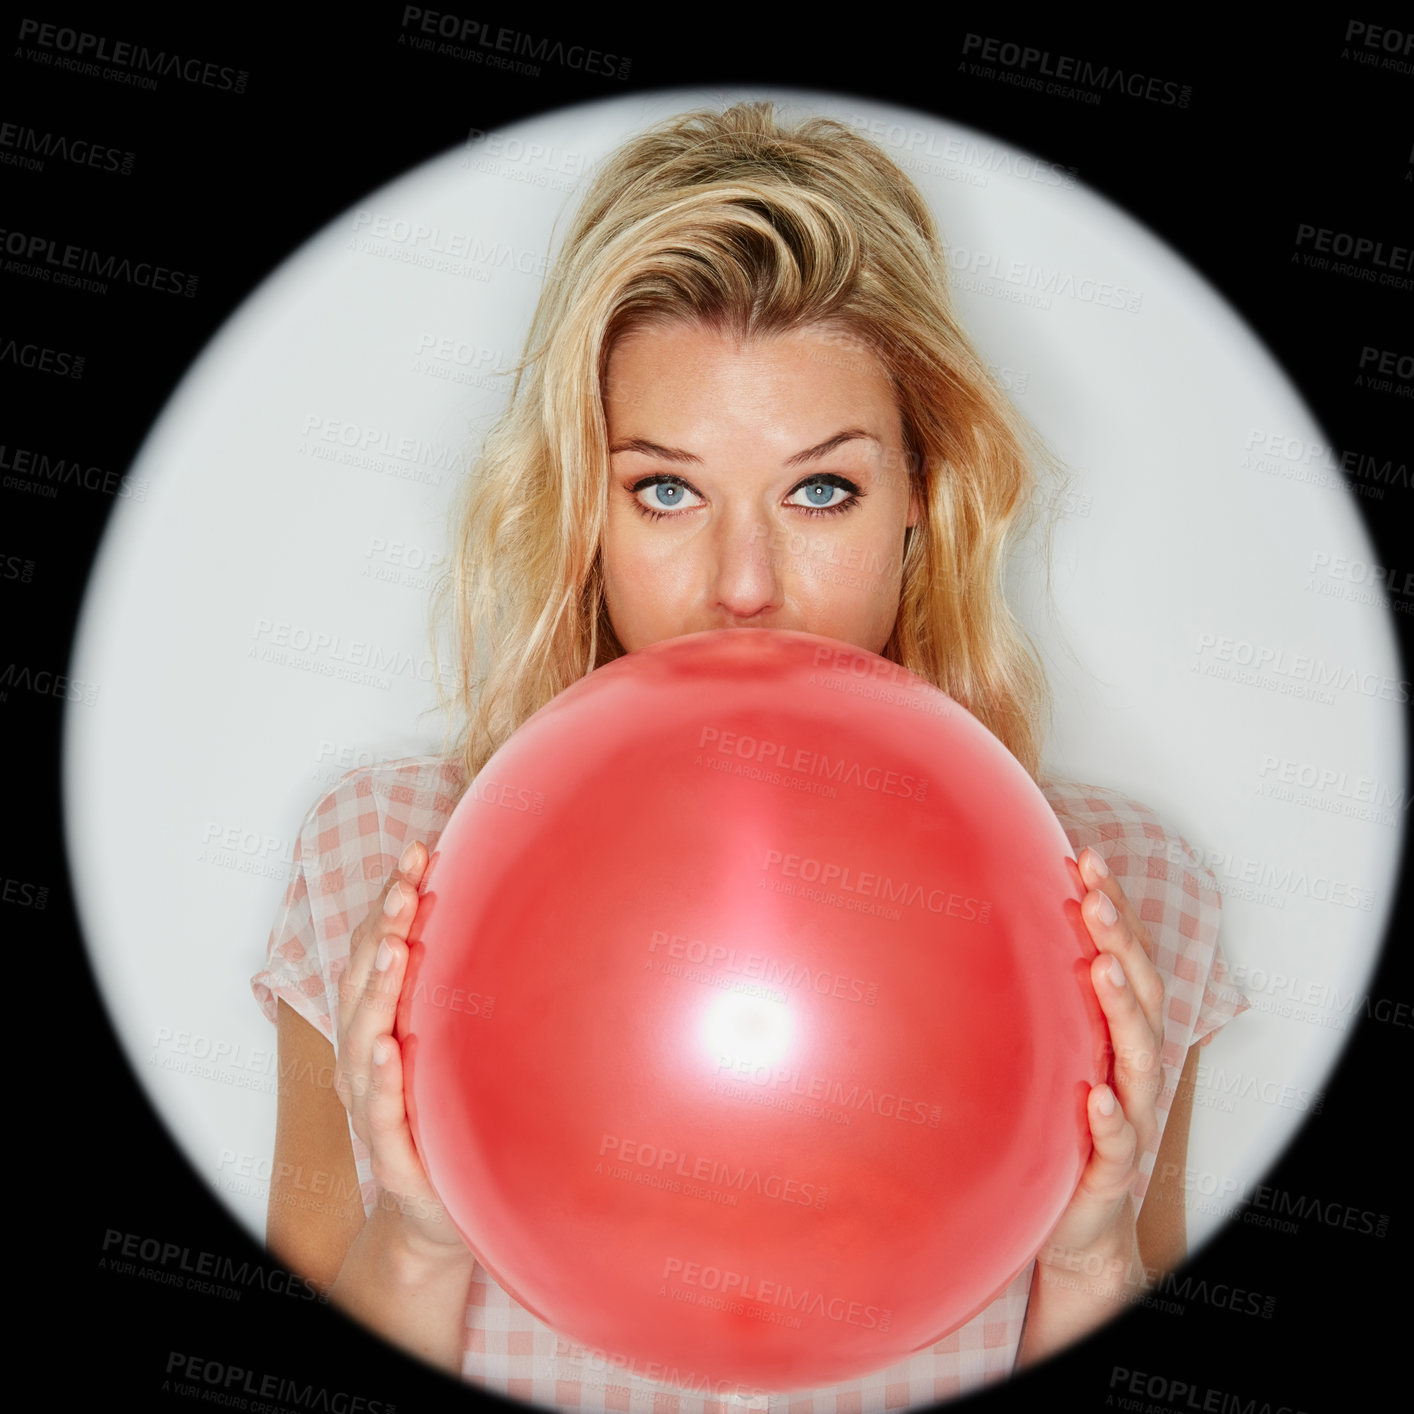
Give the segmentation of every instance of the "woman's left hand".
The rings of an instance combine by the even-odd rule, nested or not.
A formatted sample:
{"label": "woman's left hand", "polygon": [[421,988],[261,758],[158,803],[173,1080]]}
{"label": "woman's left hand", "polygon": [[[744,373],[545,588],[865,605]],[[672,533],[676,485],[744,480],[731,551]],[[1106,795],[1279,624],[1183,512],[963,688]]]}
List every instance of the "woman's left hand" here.
{"label": "woman's left hand", "polygon": [[1165,986],[1153,959],[1153,939],[1096,850],[1086,848],[1078,859],[1082,880],[1090,889],[1082,904],[1082,914],[1099,954],[1091,963],[1091,980],[1108,1025],[1113,1065],[1113,1087],[1103,1083],[1090,1089],[1087,1112],[1094,1149],[1070,1202],[1039,1253],[1037,1263],[1075,1270],[1077,1257],[1098,1253],[1128,1269],[1138,1255],[1133,1192],[1140,1160],[1158,1133],[1156,1106],[1163,1082],[1160,1060],[1164,1039]]}

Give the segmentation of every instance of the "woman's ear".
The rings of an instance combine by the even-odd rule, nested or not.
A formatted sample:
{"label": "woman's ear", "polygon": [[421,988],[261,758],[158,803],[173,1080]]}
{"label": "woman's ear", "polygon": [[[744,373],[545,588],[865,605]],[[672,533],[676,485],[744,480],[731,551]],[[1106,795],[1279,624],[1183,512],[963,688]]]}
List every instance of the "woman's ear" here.
{"label": "woman's ear", "polygon": [[910,527],[916,526],[923,519],[923,500],[922,491],[915,482],[911,485],[908,515],[906,525]]}

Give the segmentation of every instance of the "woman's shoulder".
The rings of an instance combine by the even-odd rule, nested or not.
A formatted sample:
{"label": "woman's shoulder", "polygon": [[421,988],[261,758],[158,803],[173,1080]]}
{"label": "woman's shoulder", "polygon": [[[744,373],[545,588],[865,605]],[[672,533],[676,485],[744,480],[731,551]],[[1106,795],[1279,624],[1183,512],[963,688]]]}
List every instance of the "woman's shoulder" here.
{"label": "woman's shoulder", "polygon": [[307,863],[312,857],[347,862],[351,855],[366,856],[370,849],[382,849],[386,841],[420,839],[426,842],[440,833],[465,789],[461,761],[450,756],[424,755],[373,761],[358,766],[340,775],[313,801],[300,828],[301,852]]}
{"label": "woman's shoulder", "polygon": [[1186,910],[1217,913],[1222,905],[1217,880],[1205,863],[1205,856],[1148,805],[1117,789],[1074,781],[1046,780],[1041,789],[1065,831],[1077,856],[1084,847],[1094,848],[1120,880],[1132,900],[1137,895],[1181,903]]}
{"label": "woman's shoulder", "polygon": [[[1075,848],[1093,847],[1108,861],[1112,854],[1125,854],[1147,858],[1178,853],[1191,854],[1183,837],[1170,828],[1153,808],[1120,790],[1084,782],[1049,778],[1042,783],[1042,792],[1074,845],[1077,838],[1081,841]],[[1202,870],[1201,856],[1194,854],[1189,862]]]}
{"label": "woman's shoulder", "polygon": [[1087,846],[1100,854],[1162,949],[1208,956],[1216,946],[1221,907],[1218,884],[1200,852],[1148,805],[1119,790],[1076,781],[1046,780],[1041,787],[1077,855]]}

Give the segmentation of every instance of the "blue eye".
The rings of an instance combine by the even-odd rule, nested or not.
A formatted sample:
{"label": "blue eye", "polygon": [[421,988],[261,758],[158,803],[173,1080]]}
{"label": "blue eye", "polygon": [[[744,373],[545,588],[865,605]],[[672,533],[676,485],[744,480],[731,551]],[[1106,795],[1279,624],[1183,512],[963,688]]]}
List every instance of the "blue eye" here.
{"label": "blue eye", "polygon": [[847,487],[831,482],[817,480],[801,486],[793,494],[805,493],[807,505],[813,508],[832,508],[841,502],[830,500],[836,491],[849,495]]}
{"label": "blue eye", "polygon": [[696,495],[684,482],[674,478],[661,476],[633,486],[631,490],[635,506],[647,516],[655,518],[689,504],[685,498]]}

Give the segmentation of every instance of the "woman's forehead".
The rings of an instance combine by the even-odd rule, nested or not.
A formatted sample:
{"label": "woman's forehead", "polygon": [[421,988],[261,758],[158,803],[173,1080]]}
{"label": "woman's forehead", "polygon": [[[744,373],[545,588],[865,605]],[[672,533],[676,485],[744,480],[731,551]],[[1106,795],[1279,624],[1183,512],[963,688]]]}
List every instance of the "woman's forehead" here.
{"label": "woman's forehead", "polygon": [[[605,362],[606,374],[632,367],[642,381],[660,373],[668,382],[693,370],[720,373],[739,367],[751,367],[842,390],[853,387],[880,390],[892,388],[892,371],[863,338],[847,338],[835,327],[809,323],[789,329],[749,333],[703,321],[676,320],[635,327],[616,339]],[[614,393],[614,385],[606,379],[606,392]]]}

